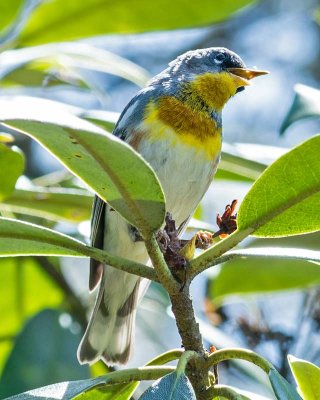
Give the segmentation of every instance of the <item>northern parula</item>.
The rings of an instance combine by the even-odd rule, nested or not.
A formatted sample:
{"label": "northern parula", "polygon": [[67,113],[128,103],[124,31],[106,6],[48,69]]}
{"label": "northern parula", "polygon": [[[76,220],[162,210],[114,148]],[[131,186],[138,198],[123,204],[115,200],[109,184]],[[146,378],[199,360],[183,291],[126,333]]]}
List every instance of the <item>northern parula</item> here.
{"label": "northern parula", "polygon": [[[171,213],[178,226],[184,227],[211,183],[220,158],[222,139],[222,110],[227,101],[249,84],[249,80],[266,72],[247,68],[239,56],[226,48],[209,48],[186,52],[170,63],[167,69],[154,77],[127,105],[121,115],[113,133],[128,143],[148,161],[156,172],[164,191],[166,200],[166,210]],[[78,357],[80,363],[93,363],[101,359],[110,365],[127,363],[131,353],[137,305],[148,287],[149,281],[91,260],[89,286],[91,291],[99,284],[96,300],[86,331],[79,346]],[[95,197],[93,208],[91,238],[92,246],[104,249],[110,253],[145,264],[149,259],[144,243],[139,239],[136,229],[129,225],[122,217],[100,198]]]}

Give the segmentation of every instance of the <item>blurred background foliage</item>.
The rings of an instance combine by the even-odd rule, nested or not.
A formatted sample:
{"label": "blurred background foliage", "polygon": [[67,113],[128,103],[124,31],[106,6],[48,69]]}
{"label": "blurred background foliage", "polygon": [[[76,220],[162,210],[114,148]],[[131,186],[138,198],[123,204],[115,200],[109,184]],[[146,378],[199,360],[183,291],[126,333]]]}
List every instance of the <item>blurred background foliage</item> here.
{"label": "blurred background foliage", "polygon": [[[290,148],[318,132],[320,109],[319,80],[319,6],[315,0],[214,1],[200,0],[196,2],[158,0],[154,2],[134,0],[113,2],[97,0],[28,0],[0,0],[0,100],[13,99],[17,107],[29,106],[40,111],[45,101],[53,113],[65,110],[111,131],[122,109],[138,89],[154,74],[162,70],[171,59],[189,49],[214,46],[224,46],[236,51],[248,65],[270,70],[272,75],[259,81],[229,103],[224,113],[224,145],[222,159],[216,178],[192,220],[187,236],[196,228],[214,229],[215,214],[234,198],[241,200],[254,181],[269,164]],[[241,346],[254,349],[269,359],[288,377],[287,352],[320,364],[320,340],[317,334],[320,323],[320,275],[318,265],[309,262],[251,257],[230,261],[197,277],[192,288],[195,306],[206,344],[218,347]],[[66,258],[25,257],[0,259],[0,307],[2,320],[0,326],[0,398],[59,381],[81,379],[105,373],[106,368],[102,363],[89,367],[78,366],[75,351],[86,323],[86,311],[92,302],[87,290],[88,260]],[[48,226],[88,242],[92,194],[37,144],[2,127],[0,134],[0,214]],[[158,285],[152,284],[138,311],[135,356],[129,365],[141,365],[160,352],[180,345],[167,296]],[[223,383],[254,391],[270,398],[270,389],[260,374],[243,363],[224,364]],[[249,238],[241,245],[248,248],[278,246],[319,250],[319,233],[280,239]]]}

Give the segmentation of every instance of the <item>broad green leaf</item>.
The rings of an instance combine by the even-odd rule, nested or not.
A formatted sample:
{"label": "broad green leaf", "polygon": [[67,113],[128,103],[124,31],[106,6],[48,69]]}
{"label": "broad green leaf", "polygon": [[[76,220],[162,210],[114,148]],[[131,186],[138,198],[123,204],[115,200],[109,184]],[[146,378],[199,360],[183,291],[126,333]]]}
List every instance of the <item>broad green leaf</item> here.
{"label": "broad green leaf", "polygon": [[15,102],[4,101],[0,106],[0,121],[5,122],[9,127],[34,138],[63,163],[66,167],[94,190],[102,199],[106,201],[125,218],[140,230],[142,234],[147,235],[160,228],[164,219],[165,210],[164,197],[159,181],[151,167],[128,145],[119,139],[94,125],[61,110],[54,114],[51,109],[44,104],[42,108],[34,110],[31,102],[25,102],[25,109],[18,108]]}
{"label": "broad green leaf", "polygon": [[0,341],[0,371],[10,349],[13,339],[17,334],[26,319],[44,307],[56,307],[61,304],[63,297],[63,293],[53,282],[41,268],[37,260],[33,258],[19,258],[11,257],[0,259],[0,293],[1,291],[0,301],[1,317],[5,323],[0,324],[0,338],[4,339]]}
{"label": "broad green leaf", "polygon": [[[90,78],[82,74],[83,70],[96,71],[116,75],[133,82],[140,86],[144,86],[149,78],[149,74],[143,68],[132,62],[111,52],[83,43],[57,43],[39,46],[5,51],[0,56],[0,78],[4,79],[7,75],[20,70],[21,74],[27,74],[25,81],[20,75],[20,81],[24,84],[27,79],[34,79],[39,80],[44,72],[50,74],[53,69],[59,78],[59,71],[63,76],[63,80],[72,81],[76,81],[80,80],[90,87]],[[38,75],[30,75],[31,72],[38,73]]]}
{"label": "broad green leaf", "polygon": [[119,113],[111,112],[100,110],[83,110],[82,112],[78,114],[78,116],[91,122],[107,130],[108,131],[112,132],[115,126],[115,125],[119,118]]}
{"label": "broad green leaf", "polygon": [[308,400],[318,400],[320,393],[320,368],[310,362],[288,355],[289,364],[291,369],[298,387],[298,390],[303,399]]}
{"label": "broad green leaf", "polygon": [[270,371],[268,375],[272,387],[276,396],[277,400],[301,400],[301,398],[296,391],[293,386],[274,369],[270,369]]}
{"label": "broad green leaf", "polygon": [[8,211],[16,213],[29,215],[46,218],[59,221],[62,220],[73,222],[78,222],[89,219],[91,214],[92,196],[87,191],[74,189],[51,188],[45,189],[35,188],[31,190],[20,190],[16,189],[11,196],[7,197],[4,201],[0,203],[0,211]]}
{"label": "broad green leaf", "polygon": [[[260,293],[309,287],[320,284],[320,266],[309,262],[303,261],[303,259],[309,260],[314,258],[319,259],[319,252],[292,248],[286,249],[282,252],[281,248],[276,250],[268,248],[265,249],[259,249],[260,253],[253,249],[244,249],[244,251],[239,250],[238,255],[247,258],[237,258],[227,262],[222,265],[218,274],[211,282],[209,287],[211,298],[216,302],[220,302],[224,296],[234,294],[241,294]],[[288,255],[288,259],[284,258]],[[301,250],[301,255],[298,254]]]}
{"label": "broad green leaf", "polygon": [[156,5],[138,0],[122,0],[114,2],[108,2],[97,0],[84,0],[80,1],[62,0],[54,0],[50,2],[42,3],[29,20],[22,34],[20,44],[26,45],[73,39],[95,35],[110,33],[129,33],[156,30],[163,30],[194,27],[202,25],[207,25],[224,20],[240,9],[255,2],[251,0],[235,0],[231,2],[227,0],[216,2],[208,0],[203,0],[200,8],[198,3],[190,3],[180,0],[174,2],[167,0],[159,0]]}
{"label": "broad green leaf", "polygon": [[255,183],[245,197],[240,207],[237,220],[239,232],[246,230],[256,236],[269,237],[279,237],[314,232],[320,229],[320,215],[318,211],[320,199],[320,159],[319,154],[320,134],[308,140],[287,153],[271,164]]}
{"label": "broad green leaf", "polygon": [[85,391],[95,387],[104,383],[103,377],[99,377],[100,378],[82,380],[78,381],[66,381],[31,390],[8,398],[8,400],[70,400]]}
{"label": "broad green leaf", "polygon": [[88,391],[82,393],[75,398],[78,400],[101,400],[99,399],[108,400],[115,400],[113,399],[122,400],[130,400],[137,387],[139,384],[139,382],[134,382],[132,383],[122,384],[106,385],[92,389]]}
{"label": "broad green leaf", "polygon": [[17,147],[9,148],[5,144],[1,143],[0,144],[0,201],[1,201],[12,193],[14,189],[16,182],[19,177],[23,172],[24,168],[24,157],[21,151]]}
{"label": "broad green leaf", "polygon": [[0,257],[9,256],[36,255],[68,256],[83,257],[86,253],[86,248],[85,244],[70,237],[51,230],[46,228],[43,228],[33,224],[27,223],[12,219],[4,218],[0,218]]}
{"label": "broad green leaf", "polygon": [[320,90],[304,85],[299,84],[295,86],[295,96],[292,104],[281,126],[280,131],[281,136],[285,132],[288,127],[297,121],[309,118],[320,118]]}
{"label": "broad green leaf", "polygon": [[190,382],[186,375],[174,372],[167,375],[153,383],[152,386],[147,389],[140,398],[140,400],[196,400],[196,397],[194,391]]}
{"label": "broad green leaf", "polygon": [[17,15],[24,1],[22,0],[11,0],[13,1],[0,0],[0,6],[1,10],[0,17],[0,34],[1,34],[5,33],[3,31],[5,27],[11,23]]}
{"label": "broad green leaf", "polygon": [[71,318],[68,314],[61,313],[56,310],[47,309],[34,316],[26,325],[15,341],[13,349],[7,361],[2,374],[0,382],[0,393],[4,397],[16,394],[33,388],[50,384],[54,382],[69,379],[84,379],[89,378],[89,370],[88,366],[80,366],[76,357],[76,350],[81,337],[80,328]]}

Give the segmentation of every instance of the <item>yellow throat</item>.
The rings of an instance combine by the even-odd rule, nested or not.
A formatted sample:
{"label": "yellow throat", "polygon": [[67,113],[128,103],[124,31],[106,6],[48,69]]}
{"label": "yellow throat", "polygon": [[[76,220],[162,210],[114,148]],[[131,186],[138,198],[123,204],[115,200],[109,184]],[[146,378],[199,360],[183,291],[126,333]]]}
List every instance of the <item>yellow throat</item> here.
{"label": "yellow throat", "polygon": [[238,87],[244,85],[243,80],[226,72],[220,73],[206,73],[198,76],[194,80],[183,85],[179,96],[163,96],[157,102],[151,101],[146,110],[144,122],[148,125],[151,133],[150,140],[171,140],[173,146],[182,143],[205,155],[208,160],[216,159],[217,155],[221,151],[222,137],[222,130],[221,123],[217,120],[225,103],[235,94]]}

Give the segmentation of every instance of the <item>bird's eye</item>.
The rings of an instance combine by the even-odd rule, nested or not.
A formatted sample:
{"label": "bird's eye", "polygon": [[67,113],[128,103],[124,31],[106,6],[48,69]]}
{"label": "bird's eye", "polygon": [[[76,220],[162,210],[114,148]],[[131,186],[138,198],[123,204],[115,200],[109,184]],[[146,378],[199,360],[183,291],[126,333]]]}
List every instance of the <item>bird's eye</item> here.
{"label": "bird's eye", "polygon": [[216,63],[220,63],[219,64],[223,62],[225,60],[226,56],[224,53],[220,53],[216,55],[215,58]]}

